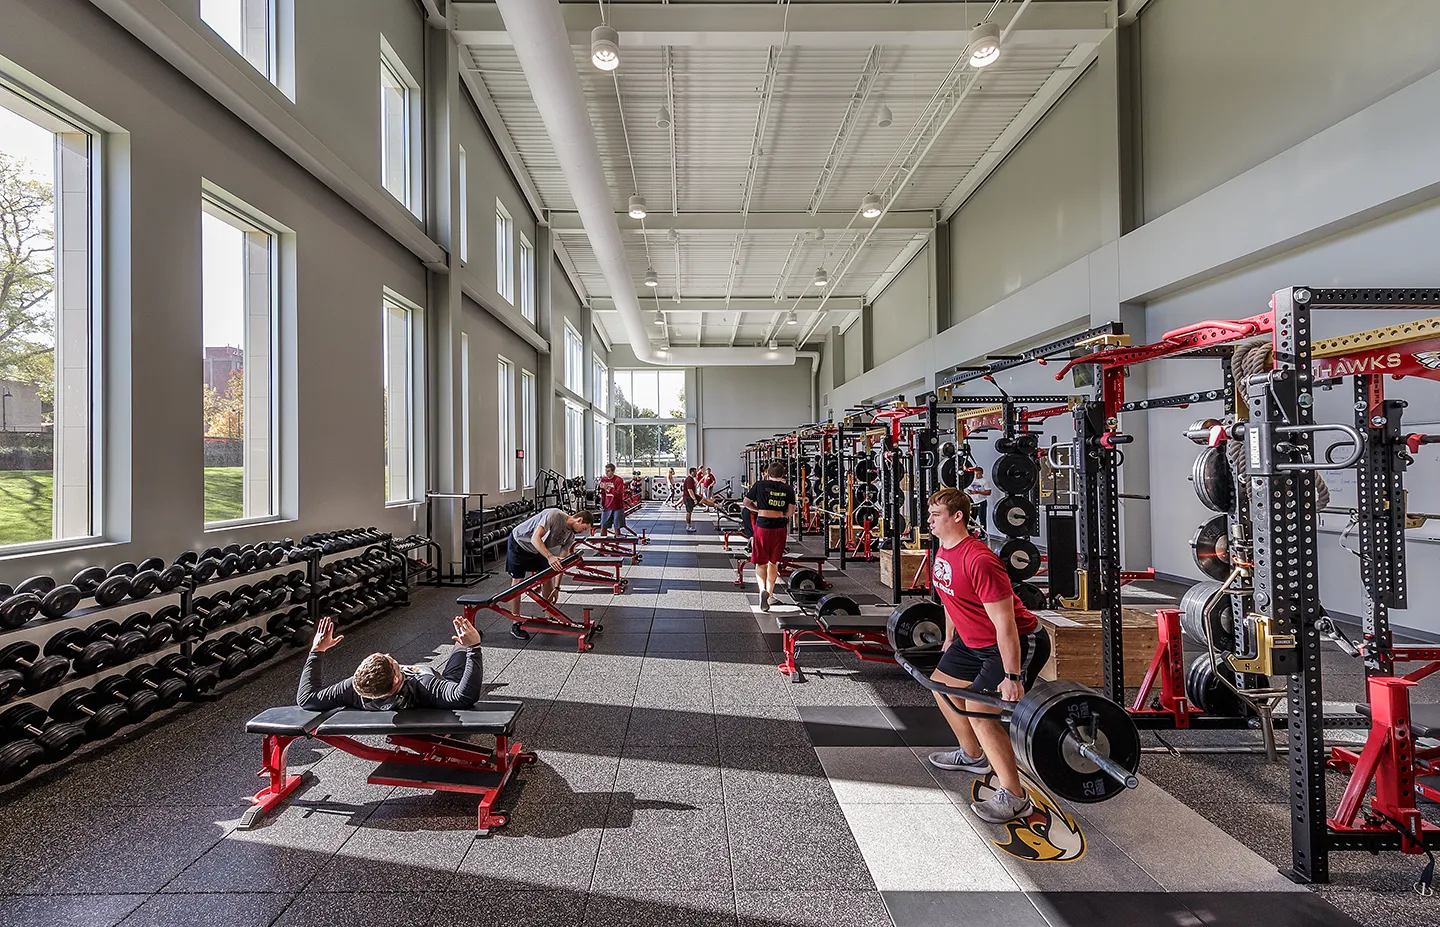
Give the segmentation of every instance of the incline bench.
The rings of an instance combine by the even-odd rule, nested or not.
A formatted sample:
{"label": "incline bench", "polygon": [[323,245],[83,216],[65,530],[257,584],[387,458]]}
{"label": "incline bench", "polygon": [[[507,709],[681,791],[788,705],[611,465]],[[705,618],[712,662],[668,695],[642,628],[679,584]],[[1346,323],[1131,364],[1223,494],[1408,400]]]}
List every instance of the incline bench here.
{"label": "incline bench", "polygon": [[[465,618],[473,623],[478,612],[491,611],[514,622],[515,618],[507,606],[522,596],[527,596],[541,607],[545,615],[531,618],[520,617],[519,623],[525,630],[576,636],[578,651],[592,650],[591,635],[603,631],[603,626],[593,621],[589,605],[582,608],[583,620],[576,622],[540,593],[541,586],[558,571],[548,566],[544,569],[491,596],[468,594],[457,597],[457,603],[463,606]],[[570,573],[572,567],[578,568],[585,562],[580,554],[572,554],[561,561],[561,574]]]}
{"label": "incline bench", "polygon": [[[519,766],[536,762],[535,754],[524,750],[520,743],[509,741],[523,703],[515,701],[484,701],[467,710],[417,709],[398,711],[370,711],[343,709],[315,712],[295,706],[270,708],[247,722],[247,732],[264,735],[262,775],[269,776],[269,785],[254,796],[238,827],[248,830],[312,776],[311,772],[289,775],[286,756],[291,742],[301,738],[313,738],[352,755],[380,763],[367,779],[368,783],[474,794],[480,795],[477,813],[477,835],[484,836],[507,823],[507,815],[493,808]],[[471,734],[491,735],[496,740],[493,751],[459,738]],[[385,735],[390,747],[369,745],[354,738],[365,735]]]}
{"label": "incline bench", "polygon": [[887,605],[882,611],[877,610],[858,615],[840,613],[817,616],[803,612],[786,613],[777,616],[786,660],[776,667],[794,683],[804,682],[804,674],[796,660],[796,644],[804,637],[814,637],[854,653],[861,660],[895,664],[894,652],[887,638],[887,625],[890,609]]}

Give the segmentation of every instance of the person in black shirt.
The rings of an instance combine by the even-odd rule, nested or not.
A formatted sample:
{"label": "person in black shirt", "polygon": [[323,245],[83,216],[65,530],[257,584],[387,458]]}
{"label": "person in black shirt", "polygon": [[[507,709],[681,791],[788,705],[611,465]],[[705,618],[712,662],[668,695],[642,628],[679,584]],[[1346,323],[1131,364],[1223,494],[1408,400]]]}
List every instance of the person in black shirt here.
{"label": "person in black shirt", "polygon": [[311,649],[303,667],[296,694],[296,705],[308,711],[323,711],[341,707],[362,710],[398,710],[410,708],[436,708],[463,709],[472,707],[482,695],[481,634],[470,621],[462,617],[453,618],[455,648],[451,653],[443,670],[438,674],[430,667],[404,667],[389,654],[375,653],[363,659],[351,677],[326,687],[321,684],[322,654],[344,640],[344,635],[335,636],[332,618],[321,617]]}
{"label": "person in black shirt", "polygon": [[779,574],[779,564],[784,555],[788,522],[793,512],[796,500],[795,493],[785,481],[788,466],[782,461],[774,461],[768,466],[766,477],[753,483],[744,496],[744,508],[754,513],[754,535],[751,542],[751,559],[754,564],[760,593],[760,609],[767,612]]}

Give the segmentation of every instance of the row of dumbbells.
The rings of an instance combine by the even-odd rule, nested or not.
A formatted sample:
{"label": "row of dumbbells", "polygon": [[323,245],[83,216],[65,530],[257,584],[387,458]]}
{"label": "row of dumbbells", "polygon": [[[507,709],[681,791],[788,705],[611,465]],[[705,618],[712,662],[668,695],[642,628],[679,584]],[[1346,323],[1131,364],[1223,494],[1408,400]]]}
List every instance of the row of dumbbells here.
{"label": "row of dumbbells", "polygon": [[376,578],[327,596],[321,600],[320,609],[321,613],[332,618],[336,625],[343,626],[361,621],[390,606],[402,603],[406,595],[406,587],[402,580],[392,578]]}
{"label": "row of dumbbells", "polygon": [[189,658],[171,653],[153,665],[136,666],[127,673],[108,676],[91,688],[78,687],[67,691],[54,700],[48,711],[30,703],[20,703],[0,713],[0,783],[19,779],[40,765],[64,759],[86,742],[108,738],[123,727],[143,721],[156,711],[176,705],[181,699],[196,700],[211,690],[220,682],[273,657],[287,641],[263,628],[252,628],[201,643]]}
{"label": "row of dumbbells", "polygon": [[310,534],[299,539],[301,548],[317,548],[321,554],[333,554],[360,547],[382,543],[389,537],[372,526],[368,528],[356,528]]}
{"label": "row of dumbbells", "polygon": [[49,619],[61,618],[78,608],[84,599],[91,598],[101,607],[114,607],[127,599],[140,600],[156,593],[171,593],[189,580],[199,583],[278,566],[286,562],[295,546],[293,541],[286,539],[251,545],[234,545],[184,552],[169,566],[160,558],[150,558],[140,562],[124,562],[111,567],[91,566],[80,571],[67,583],[61,583],[51,576],[33,576],[13,587],[0,583],[0,628],[16,629],[39,616]]}

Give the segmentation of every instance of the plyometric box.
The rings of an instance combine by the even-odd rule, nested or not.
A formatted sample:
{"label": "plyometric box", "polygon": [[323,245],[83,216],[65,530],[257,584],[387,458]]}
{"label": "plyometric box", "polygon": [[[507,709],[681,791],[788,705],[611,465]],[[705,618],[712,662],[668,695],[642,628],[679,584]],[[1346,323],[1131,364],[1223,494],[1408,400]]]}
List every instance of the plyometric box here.
{"label": "plyometric box", "polygon": [[[1052,643],[1052,656],[1040,673],[1042,678],[1053,680],[1059,678],[1097,687],[1103,684],[1101,612],[1076,610],[1056,611],[1044,610],[1035,612],[1041,623],[1049,632]],[[1156,616],[1133,608],[1122,608],[1122,633],[1124,656],[1124,680],[1129,687],[1138,686],[1147,671],[1158,644],[1158,626]]]}
{"label": "plyometric box", "polygon": [[[928,551],[901,549],[901,589],[928,587]],[[880,559],[880,579],[882,584],[889,588],[894,589],[893,562],[892,552],[887,550],[876,551]]]}

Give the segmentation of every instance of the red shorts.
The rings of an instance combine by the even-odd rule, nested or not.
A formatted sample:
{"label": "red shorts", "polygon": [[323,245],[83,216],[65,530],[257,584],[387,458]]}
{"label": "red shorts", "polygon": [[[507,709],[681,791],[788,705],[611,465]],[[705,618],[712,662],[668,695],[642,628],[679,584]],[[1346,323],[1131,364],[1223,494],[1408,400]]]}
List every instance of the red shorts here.
{"label": "red shorts", "polygon": [[754,529],[754,533],[751,544],[751,561],[756,565],[781,562],[785,549],[787,536],[786,527],[770,528],[762,527],[757,525]]}

